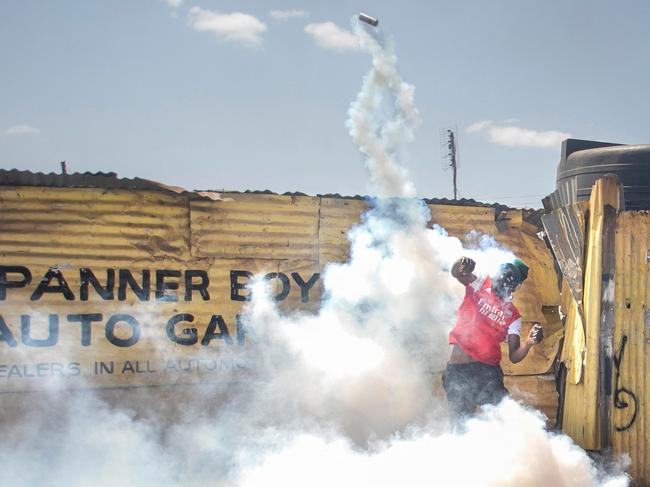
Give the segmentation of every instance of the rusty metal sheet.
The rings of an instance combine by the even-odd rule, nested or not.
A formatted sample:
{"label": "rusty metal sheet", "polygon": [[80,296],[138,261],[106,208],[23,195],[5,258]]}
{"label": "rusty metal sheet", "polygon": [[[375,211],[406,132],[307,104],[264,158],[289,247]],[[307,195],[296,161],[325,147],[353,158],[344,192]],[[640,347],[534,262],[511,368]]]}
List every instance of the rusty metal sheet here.
{"label": "rusty metal sheet", "polygon": [[[239,368],[226,353],[229,347],[239,347],[240,333],[236,317],[247,297],[246,283],[253,272],[269,276],[273,291],[284,307],[310,309],[318,305],[322,291],[318,261],[289,259],[196,257],[190,254],[190,211],[188,197],[161,193],[69,188],[5,187],[0,190],[0,224],[6,230],[0,238],[0,281],[19,283],[30,278],[22,287],[5,288],[1,298],[0,321],[0,392],[40,390],[50,386],[53,378],[59,387],[73,388],[159,385],[228,379]],[[180,343],[169,336],[169,319],[183,314],[192,315],[192,321],[180,320],[171,331],[186,342]],[[205,345],[211,320],[218,315]],[[308,290],[303,289],[315,275],[315,281]],[[196,341],[184,332],[193,329]],[[200,291],[204,281],[206,296]]]}
{"label": "rusty metal sheet", "polygon": [[[321,203],[320,228],[321,260],[322,264],[329,261],[343,261],[348,258],[349,248],[347,233],[355,224],[359,223],[362,213],[370,207],[369,203],[365,200],[361,200],[334,198],[322,198]],[[472,231],[490,234],[495,233],[494,218],[494,208],[482,206],[465,206],[445,204],[428,204],[431,216],[428,226],[437,225],[441,226],[452,236],[465,240],[466,235]]]}
{"label": "rusty metal sheet", "polygon": [[428,226],[435,224],[439,225],[445,229],[449,234],[463,240],[468,233],[472,231],[476,231],[491,235],[495,233],[494,219],[494,208],[490,207],[479,207],[429,204],[428,207],[431,213],[431,217]]}
{"label": "rusty metal sheet", "polygon": [[349,242],[347,236],[348,231],[355,225],[360,222],[361,216],[369,207],[368,201],[358,199],[330,198],[322,197],[320,203],[319,238],[319,260],[323,266],[328,262],[343,262],[349,258]]}
{"label": "rusty metal sheet", "polygon": [[0,191],[0,208],[3,230],[0,236],[0,254],[5,258],[59,265],[92,259],[116,264],[137,261],[149,261],[163,256],[168,259],[178,259],[189,250],[189,223],[187,217],[187,200],[183,197],[144,191],[85,189],[68,188],[62,189],[24,187],[20,188],[2,187]]}
{"label": "rusty metal sheet", "polygon": [[577,202],[557,209],[541,217],[544,228],[562,273],[577,303],[582,303],[583,260],[584,236],[585,224],[583,210]]}
{"label": "rusty metal sheet", "polygon": [[256,195],[233,193],[224,195],[223,201],[201,200],[190,202],[190,215],[192,254],[197,257],[280,259],[302,259],[318,261],[319,199],[315,197],[265,195]]}

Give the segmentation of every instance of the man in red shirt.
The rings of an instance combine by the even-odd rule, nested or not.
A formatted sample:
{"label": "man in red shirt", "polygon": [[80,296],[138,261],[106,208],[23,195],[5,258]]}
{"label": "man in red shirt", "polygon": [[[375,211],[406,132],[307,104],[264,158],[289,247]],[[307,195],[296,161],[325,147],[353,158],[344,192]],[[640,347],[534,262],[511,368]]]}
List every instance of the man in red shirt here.
{"label": "man in red shirt", "polygon": [[473,272],[476,263],[471,258],[463,257],[454,263],[450,274],[465,286],[465,297],[459,309],[456,323],[449,335],[449,343],[453,345],[451,356],[443,376],[443,386],[446,392],[452,421],[456,426],[475,413],[477,408],[484,404],[495,404],[508,394],[503,382],[503,373],[500,367],[501,353],[500,343],[507,340],[511,362],[516,363],[524,359],[532,347],[543,339],[543,331],[540,325],[533,326],[525,342],[520,344],[521,314],[512,302],[512,294],[528,276],[528,266],[518,259],[511,263],[503,264],[495,277],[477,277]]}

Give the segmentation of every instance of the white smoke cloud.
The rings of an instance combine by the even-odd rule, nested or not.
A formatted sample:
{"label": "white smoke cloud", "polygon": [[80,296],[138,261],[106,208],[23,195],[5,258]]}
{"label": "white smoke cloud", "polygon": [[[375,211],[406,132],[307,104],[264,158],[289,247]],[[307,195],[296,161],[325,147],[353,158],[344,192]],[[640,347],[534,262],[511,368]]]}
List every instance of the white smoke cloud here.
{"label": "white smoke cloud", "polygon": [[284,20],[298,18],[304,18],[309,16],[309,14],[306,10],[302,9],[289,9],[285,10],[272,10],[268,13],[271,17],[277,20]]}
{"label": "white smoke cloud", "polygon": [[194,29],[198,31],[211,33],[220,39],[238,43],[250,47],[259,46],[262,42],[262,34],[267,30],[267,26],[261,21],[252,15],[240,12],[226,13],[222,13],[195,6],[188,11],[188,21],[190,26]]}
{"label": "white smoke cloud", "polygon": [[41,130],[26,124],[20,124],[8,128],[4,130],[4,135],[9,136],[20,136],[37,135],[41,134]]}
{"label": "white smoke cloud", "polygon": [[466,132],[471,133],[487,132],[490,141],[495,144],[510,147],[514,147],[518,146],[523,147],[556,148],[560,145],[562,141],[570,137],[570,133],[552,130],[548,131],[538,131],[516,126],[498,124],[490,120],[486,120],[473,123],[467,127]]}
{"label": "white smoke cloud", "polygon": [[316,43],[322,48],[340,51],[355,51],[360,50],[359,38],[349,31],[338,26],[331,21],[320,23],[310,23],[306,25],[304,29],[306,33],[310,34]]}
{"label": "white smoke cloud", "polygon": [[[240,485],[250,487],[269,485],[283,485],[289,487],[308,485],[316,487],[336,485],[370,485],[380,487],[403,485],[411,487],[438,485],[483,486],[518,486],[561,485],[587,487],[599,483],[598,472],[585,453],[564,436],[550,436],[544,431],[542,418],[509,400],[498,408],[493,408],[469,423],[467,433],[461,436],[446,434],[438,435],[422,430],[407,436],[394,438],[371,451],[359,451],[343,439],[304,434],[297,436],[281,449],[271,453],[257,466],[244,473]],[[627,485],[626,478],[603,479],[601,486],[612,487]]]}

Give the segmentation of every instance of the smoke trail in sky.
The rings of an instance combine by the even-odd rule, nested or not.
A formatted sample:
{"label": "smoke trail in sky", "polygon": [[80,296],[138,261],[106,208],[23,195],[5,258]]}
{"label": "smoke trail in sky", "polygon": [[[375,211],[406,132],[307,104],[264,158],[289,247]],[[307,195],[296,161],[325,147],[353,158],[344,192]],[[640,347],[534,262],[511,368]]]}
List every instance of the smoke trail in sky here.
{"label": "smoke trail in sky", "polygon": [[[156,418],[136,419],[133,414],[92,398],[70,399],[66,415],[51,421],[45,410],[41,421],[17,425],[0,444],[0,485],[201,486],[309,486],[353,485],[392,486],[447,485],[526,486],[549,485],[621,487],[627,483],[625,476],[601,478],[595,464],[565,436],[547,433],[541,416],[509,400],[469,422],[466,433],[457,436],[446,432],[445,403],[433,395],[433,373],[441,371],[449,352],[446,337],[464,290],[448,275],[452,263],[463,254],[476,258],[478,271],[488,272],[514,256],[486,236],[473,236],[476,244],[471,250],[439,228],[428,229],[429,209],[415,197],[415,188],[398,162],[403,145],[411,140],[419,117],[413,101],[413,88],[402,81],[396,68],[396,58],[391,43],[355,24],[355,30],[374,64],[349,112],[349,132],[367,158],[367,166],[378,197],[350,233],[350,261],[328,266],[323,273],[325,295],[319,312],[282,314],[274,302],[264,279],[255,281],[252,300],[246,305],[243,321],[256,346],[245,352],[254,365],[246,377],[231,385],[225,399],[216,400],[208,386],[181,399],[184,415],[172,425]],[[136,400],[154,410],[165,411],[164,405],[151,402],[145,390],[132,391]]]}
{"label": "smoke trail in sky", "polygon": [[372,183],[376,186],[377,195],[381,198],[390,197],[415,197],[415,186],[408,179],[405,171],[395,160],[405,143],[410,142],[414,137],[413,131],[419,123],[419,115],[414,103],[414,87],[404,82],[401,78],[396,68],[397,59],[392,45],[378,33],[372,35],[355,20],[354,31],[359,36],[362,47],[371,53],[373,60],[373,67],[364,79],[362,88],[349,110],[348,128],[353,139],[360,149],[367,157],[366,164],[369,169]]}

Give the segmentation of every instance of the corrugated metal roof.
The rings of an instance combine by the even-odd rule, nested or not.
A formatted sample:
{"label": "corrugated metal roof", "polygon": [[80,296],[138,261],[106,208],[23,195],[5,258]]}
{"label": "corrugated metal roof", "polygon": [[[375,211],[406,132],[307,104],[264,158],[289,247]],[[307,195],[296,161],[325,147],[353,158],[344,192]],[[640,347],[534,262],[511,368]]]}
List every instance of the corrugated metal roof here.
{"label": "corrugated metal roof", "polygon": [[[497,215],[502,211],[504,211],[521,208],[512,207],[499,203],[488,203],[482,202],[469,198],[452,199],[446,198],[423,198],[426,203],[432,205],[443,205],[466,206],[484,207],[495,208],[497,211]],[[368,200],[374,199],[374,196],[364,195],[342,195],[338,193],[330,193],[322,194],[318,193],[316,197],[339,199]],[[247,190],[243,191],[221,190],[205,190],[211,192],[235,193],[248,194],[279,194],[269,190]],[[284,192],[282,196],[310,196],[301,192]],[[532,214],[540,211],[535,209],[525,209]]]}
{"label": "corrugated metal roof", "polygon": [[[8,170],[0,169],[0,186],[29,186],[83,188],[149,190],[192,195],[193,198],[205,198],[215,200],[221,199],[220,194],[254,194],[281,195],[270,190],[254,190],[236,191],[224,189],[213,189],[189,191],[181,187],[168,185],[152,180],[140,178],[119,178],[115,172],[81,172],[67,174],[35,172],[15,169]],[[423,198],[428,205],[444,205],[485,207],[494,208],[497,219],[501,212],[519,208],[512,207],[499,203],[487,203],[468,198],[455,199],[441,198]],[[315,196],[323,198],[350,199],[355,200],[372,200],[373,196],[363,195],[350,196],[337,193],[316,194]],[[539,220],[542,210],[524,209],[524,220],[531,222]],[[313,196],[302,192],[284,192],[281,196]],[[540,226],[539,221],[535,225]]]}
{"label": "corrugated metal roof", "polygon": [[115,172],[91,172],[62,174],[25,171],[16,169],[6,170],[0,168],[0,186],[30,186],[82,188],[123,189],[150,190],[177,193],[182,193],[187,191],[180,187],[168,186],[158,182],[140,178],[118,178]]}

